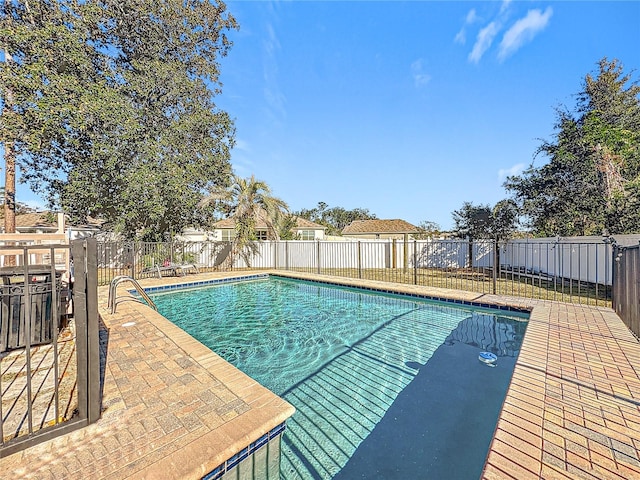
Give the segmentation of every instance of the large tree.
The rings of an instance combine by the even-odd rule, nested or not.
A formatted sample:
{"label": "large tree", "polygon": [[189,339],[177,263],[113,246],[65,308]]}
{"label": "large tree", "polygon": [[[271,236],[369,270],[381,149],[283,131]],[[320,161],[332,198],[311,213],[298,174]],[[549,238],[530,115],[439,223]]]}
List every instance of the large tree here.
{"label": "large tree", "polygon": [[511,200],[500,200],[493,208],[486,204],[475,205],[471,202],[464,202],[461,208],[452,212],[452,217],[454,221],[454,231],[457,237],[462,238],[467,238],[471,240],[507,240],[512,237],[516,231],[519,224],[519,212],[516,204]]}
{"label": "large tree", "polygon": [[546,156],[549,162],[539,167],[531,166],[521,175],[507,178],[505,185],[528,218],[534,234],[547,236],[600,235],[607,231],[611,233],[631,233],[640,231],[640,86],[626,73],[618,60],[609,61],[605,58],[598,63],[598,71],[595,75],[587,74],[582,89],[577,96],[577,103],[573,111],[565,107],[557,109],[556,136],[551,140],[543,142],[536,153]]}
{"label": "large tree", "polygon": [[326,227],[328,235],[342,235],[342,230],[353,221],[358,220],[364,220],[377,219],[376,215],[363,208],[357,208],[350,210],[340,207],[330,207],[324,202],[319,202],[317,206],[311,209],[303,209],[295,214]]}
{"label": "large tree", "polygon": [[471,202],[464,202],[460,209],[453,212],[454,228],[456,236],[468,239],[468,256],[469,266],[473,266],[473,244],[475,240],[485,240],[505,241],[512,237],[516,230],[519,223],[519,213],[516,203],[510,200],[501,200],[492,209],[488,204],[475,205]]}
{"label": "large tree", "polygon": [[419,223],[418,227],[419,233],[411,235],[415,239],[430,239],[438,236],[441,232],[441,228],[439,224],[435,222],[426,220]]}
{"label": "large tree", "polygon": [[467,238],[471,240],[478,239],[488,239],[492,237],[491,226],[492,211],[490,205],[475,205],[471,202],[464,202],[461,208],[452,212],[452,217],[454,221],[454,229],[456,236],[463,238]]}
{"label": "large tree", "polygon": [[[0,40],[6,52],[0,67],[0,85],[4,107],[0,135],[8,165],[15,160],[22,167],[23,179],[78,219],[97,216],[128,236],[156,237],[165,232],[179,230],[191,222],[195,206],[206,189],[227,183],[230,173],[229,159],[235,127],[227,114],[217,108],[213,100],[220,91],[219,60],[231,46],[224,32],[238,27],[222,2],[169,0],[55,0],[9,1],[0,6]],[[7,186],[7,205],[12,205],[11,188]]]}

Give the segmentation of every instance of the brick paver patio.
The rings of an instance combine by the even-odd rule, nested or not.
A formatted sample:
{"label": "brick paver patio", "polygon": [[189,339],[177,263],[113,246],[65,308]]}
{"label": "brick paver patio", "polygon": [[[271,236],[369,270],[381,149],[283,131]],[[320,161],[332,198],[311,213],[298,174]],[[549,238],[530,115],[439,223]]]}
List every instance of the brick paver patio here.
{"label": "brick paver patio", "polygon": [[100,305],[99,313],[104,325],[101,331],[101,354],[106,360],[101,419],[90,426],[9,456],[0,460],[0,478],[61,479],[115,479],[138,478],[161,479],[193,479],[202,477],[239,451],[284,421],[294,412],[293,407],[241,372],[149,308],[134,302],[121,303],[113,316],[107,310],[107,288],[102,286],[99,290]]}
{"label": "brick paver patio", "polygon": [[[106,360],[102,418],[93,425],[0,460],[0,478],[74,479],[97,478],[117,479],[134,478],[198,478],[288,417],[293,411],[292,407],[253,381],[146,306],[131,302],[120,304],[116,316],[106,312],[106,288],[100,288],[100,313],[105,327],[102,333],[103,352]],[[571,479],[640,479],[640,344],[611,309],[502,297],[465,292],[313,275],[289,274],[349,284],[369,286],[459,300],[533,308],[531,317],[482,476],[488,479],[566,478]],[[227,274],[204,274],[144,281],[144,285],[175,283],[222,276],[241,276],[234,272]]]}

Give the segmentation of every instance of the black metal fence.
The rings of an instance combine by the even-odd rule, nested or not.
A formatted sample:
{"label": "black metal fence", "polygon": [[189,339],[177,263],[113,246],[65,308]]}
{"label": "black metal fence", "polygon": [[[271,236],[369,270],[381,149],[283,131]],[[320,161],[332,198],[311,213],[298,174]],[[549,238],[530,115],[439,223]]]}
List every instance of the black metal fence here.
{"label": "black metal fence", "polygon": [[0,457],[89,424],[100,418],[101,376],[97,284],[107,284],[117,274],[143,278],[160,275],[159,267],[194,265],[200,271],[259,269],[282,269],[358,278],[572,302],[612,306],[631,330],[638,334],[640,330],[640,245],[624,247],[606,242],[531,241],[489,242],[400,240],[390,241],[300,241],[258,242],[248,261],[233,252],[229,242],[188,242],[154,243],[100,242],[88,238],[68,245],[1,246],[3,265],[15,263],[0,270]]}
{"label": "black metal fence", "polygon": [[105,284],[118,275],[128,275],[137,279],[160,275],[157,266],[194,264],[201,271],[256,269],[281,269],[365,279],[386,281],[540,299],[611,306],[612,288],[612,245],[602,241],[570,242],[559,240],[552,241],[512,241],[498,244],[492,241],[437,240],[341,241],[302,241],[256,242],[256,251],[247,261],[239,255],[233,255],[229,242],[188,242],[154,243],[102,242],[98,245],[99,283]]}
{"label": "black metal fence", "polygon": [[2,307],[0,321],[0,458],[4,456],[84,426],[98,419],[100,412],[100,364],[98,314],[97,309],[96,240],[81,240],[68,245],[2,246],[3,265],[14,264],[0,268],[0,294]]}
{"label": "black metal fence", "polygon": [[640,337],[640,244],[632,246],[620,246],[616,245],[614,249],[614,266],[613,273],[614,277],[613,288],[613,308],[626,325],[635,335]]}
{"label": "black metal fence", "polygon": [[179,266],[192,265],[203,271],[237,269],[232,263],[230,255],[230,242],[136,242],[114,241],[99,241],[97,245],[98,284],[106,286],[115,276],[126,275],[136,279],[150,278],[158,275],[158,268],[166,270],[171,266]]}

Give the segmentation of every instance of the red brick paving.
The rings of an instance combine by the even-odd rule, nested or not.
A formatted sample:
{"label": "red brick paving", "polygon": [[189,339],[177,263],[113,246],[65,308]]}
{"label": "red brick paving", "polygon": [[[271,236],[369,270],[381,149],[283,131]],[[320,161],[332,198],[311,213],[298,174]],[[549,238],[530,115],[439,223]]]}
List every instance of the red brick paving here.
{"label": "red brick paving", "polygon": [[486,464],[483,478],[520,479],[532,474],[534,478],[607,479],[640,479],[640,457],[638,447],[640,443],[640,363],[640,344],[611,309],[543,302],[531,302],[534,307],[511,383]]}

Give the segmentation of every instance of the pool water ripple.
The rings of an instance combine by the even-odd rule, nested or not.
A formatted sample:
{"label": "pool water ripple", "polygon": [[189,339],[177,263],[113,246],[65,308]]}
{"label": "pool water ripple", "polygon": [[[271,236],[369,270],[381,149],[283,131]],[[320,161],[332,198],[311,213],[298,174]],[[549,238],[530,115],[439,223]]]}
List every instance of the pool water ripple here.
{"label": "pool water ripple", "polygon": [[[497,355],[516,356],[523,334],[523,319],[410,298],[326,286],[316,283],[277,279],[270,279],[153,295],[161,313],[234,365],[297,407],[297,413],[288,421],[282,446],[281,474],[283,479],[330,479],[339,475],[359,449],[383,421],[388,422],[387,413],[408,385],[415,381],[438,349],[457,344],[475,346],[467,368],[487,368],[478,364],[476,351],[480,348],[494,350]],[[480,466],[475,465],[468,478],[477,478]],[[357,478],[377,478],[362,470]],[[496,419],[502,399],[496,398]],[[503,398],[511,373],[507,372]],[[443,396],[447,394],[447,385],[441,387]],[[443,416],[441,412],[433,412],[436,417]]]}

